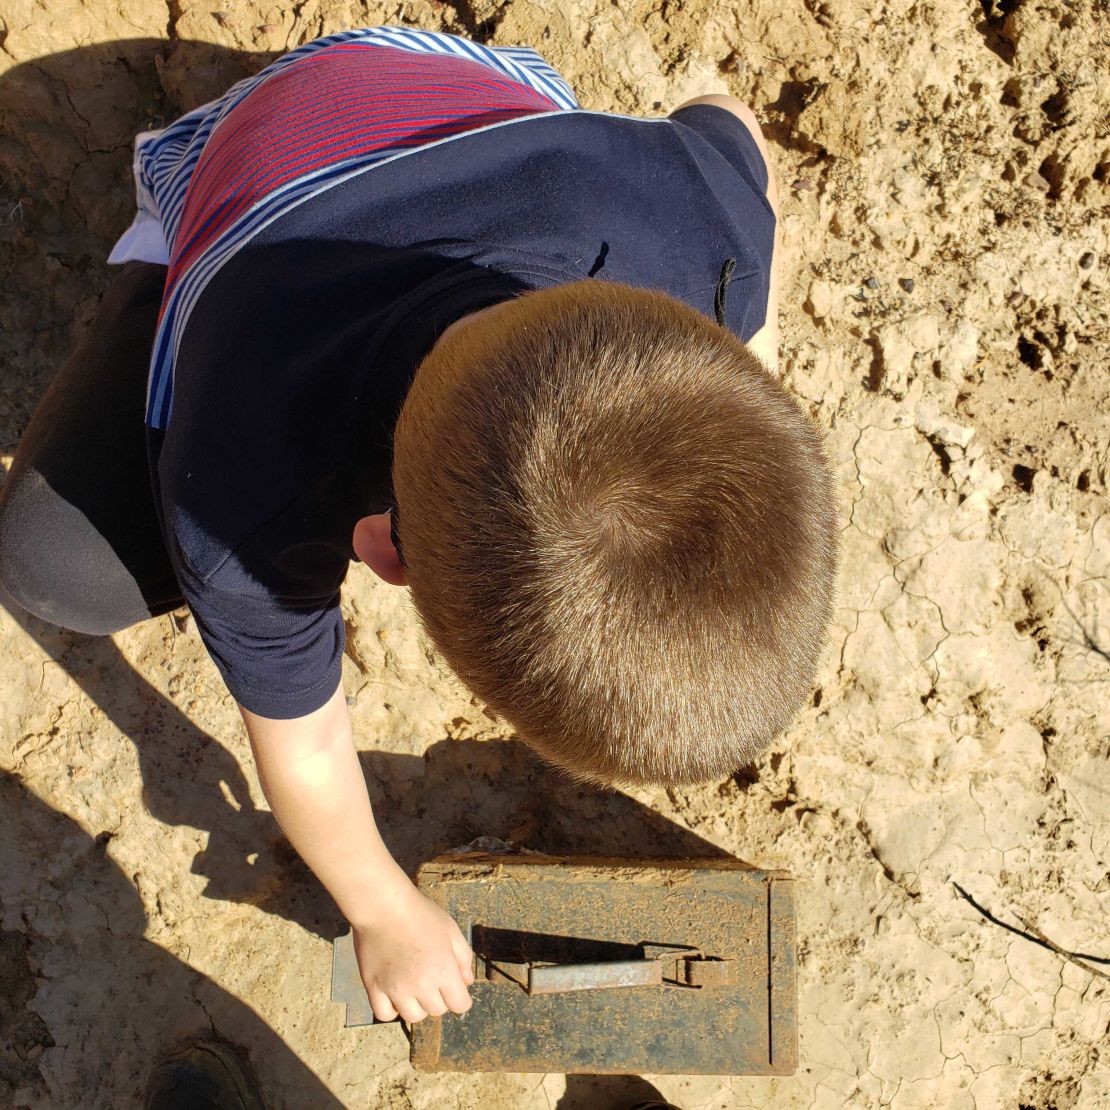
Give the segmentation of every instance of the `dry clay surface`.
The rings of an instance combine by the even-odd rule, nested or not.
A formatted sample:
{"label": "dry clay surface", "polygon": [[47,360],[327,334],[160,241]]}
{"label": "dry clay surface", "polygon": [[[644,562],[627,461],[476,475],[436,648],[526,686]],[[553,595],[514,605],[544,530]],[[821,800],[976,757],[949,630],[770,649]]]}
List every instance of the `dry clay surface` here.
{"label": "dry clay surface", "polygon": [[[799,877],[800,1070],[791,1078],[659,1077],[657,1087],[685,1110],[821,1108],[1104,1110],[1110,1106],[1110,980],[987,921],[955,891],[956,882],[1006,923],[1036,931],[1067,951],[1110,956],[1110,334],[1110,128],[1110,11],[1095,0],[690,0],[560,0],[354,2],[5,0],[0,5],[0,351],[0,443],[8,458],[49,375],[87,325],[107,278],[104,253],[128,220],[131,133],[164,123],[295,44],[346,26],[398,22],[539,47],[593,109],[659,115],[694,93],[729,91],[754,104],[770,140],[782,192],[784,375],[825,430],[842,492],[844,556],[836,621],[813,701],[757,766],[708,787],[609,795],[577,787],[540,765],[455,682],[421,635],[406,596],[353,569],[343,595],[352,644],[344,678],[373,797],[391,843],[407,866],[484,833],[549,851],[631,855],[728,853]],[[335,912],[282,840],[266,810],[236,713],[187,618],[167,616],[109,640],[91,640],[0,612],[0,762],[8,773],[0,800],[0,1106],[93,1108],[136,1106],[151,1061],[187,1036],[213,1028],[247,1047],[273,1107],[504,1108],[607,1107],[629,1082],[550,1076],[413,1074],[399,1028],[346,1031],[326,992]]]}

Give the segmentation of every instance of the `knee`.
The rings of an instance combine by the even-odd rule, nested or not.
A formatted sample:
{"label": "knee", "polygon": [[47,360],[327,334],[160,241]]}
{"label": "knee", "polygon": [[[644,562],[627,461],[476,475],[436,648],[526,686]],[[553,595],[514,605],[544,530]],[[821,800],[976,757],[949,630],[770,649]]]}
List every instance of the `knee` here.
{"label": "knee", "polygon": [[90,559],[88,525],[77,510],[60,499],[38,472],[32,469],[9,477],[0,493],[0,587],[22,610],[50,623],[88,635],[109,635],[134,623],[134,618],[120,607],[118,592],[110,581],[92,581],[89,571],[96,558]]}

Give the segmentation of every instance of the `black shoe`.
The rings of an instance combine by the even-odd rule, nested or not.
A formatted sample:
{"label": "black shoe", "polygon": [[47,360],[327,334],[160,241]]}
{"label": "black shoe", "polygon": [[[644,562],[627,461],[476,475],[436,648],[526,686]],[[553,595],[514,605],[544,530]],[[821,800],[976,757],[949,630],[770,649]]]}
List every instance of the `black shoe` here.
{"label": "black shoe", "polygon": [[265,1110],[257,1084],[244,1057],[228,1045],[218,1041],[202,1040],[187,1046],[158,1062],[153,1069],[148,1087],[145,1105],[146,1110]]}

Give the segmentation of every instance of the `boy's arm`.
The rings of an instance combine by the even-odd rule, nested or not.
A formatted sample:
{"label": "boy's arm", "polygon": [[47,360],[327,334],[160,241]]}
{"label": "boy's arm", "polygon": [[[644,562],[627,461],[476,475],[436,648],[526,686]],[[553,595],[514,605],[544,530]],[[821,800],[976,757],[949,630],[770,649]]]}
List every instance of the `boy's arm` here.
{"label": "boy's arm", "polygon": [[769,284],[766,322],[746,344],[777,377],[779,370],[778,296],[779,292],[779,200],[776,180],[770,155],[758,121],[752,109],[736,98],[721,94],[709,94],[686,101],[677,107],[674,111],[700,104],[709,105],[724,109],[737,117],[750,133],[759,150],[767,169],[768,181],[766,195],[776,219],[775,238]]}
{"label": "boy's arm", "polygon": [[473,981],[471,952],[452,918],[419,893],[388,852],[377,829],[355,747],[346,703],[341,686],[323,708],[293,721],[259,717],[241,707],[265,795],[285,835],[323,883],[353,927],[360,969],[375,1015],[382,1021],[399,1015],[410,1023],[448,1011],[465,1012],[471,1005],[466,985]]}

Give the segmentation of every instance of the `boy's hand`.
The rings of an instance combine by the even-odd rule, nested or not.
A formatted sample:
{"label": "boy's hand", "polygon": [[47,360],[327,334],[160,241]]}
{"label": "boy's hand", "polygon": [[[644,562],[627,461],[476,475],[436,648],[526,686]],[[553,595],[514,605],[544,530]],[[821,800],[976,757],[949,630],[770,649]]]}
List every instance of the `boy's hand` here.
{"label": "boy's hand", "polygon": [[242,709],[263,788],[274,814],[290,841],[324,884],[354,928],[355,951],[363,981],[376,1017],[387,1022],[399,1015],[409,1023],[449,1011],[463,1013],[471,1007],[467,987],[473,980],[473,955],[453,919],[419,892],[389,854],[377,830],[353,739],[346,702],[341,686],[321,709],[295,720],[267,719]]}
{"label": "boy's hand", "polygon": [[354,927],[354,940],[359,969],[376,1019],[389,1022],[398,1016],[410,1024],[431,1016],[438,1016],[447,1012],[464,1013],[472,1006],[467,988],[473,981],[473,954],[453,919],[412,886],[408,890],[379,907],[372,924]]}

